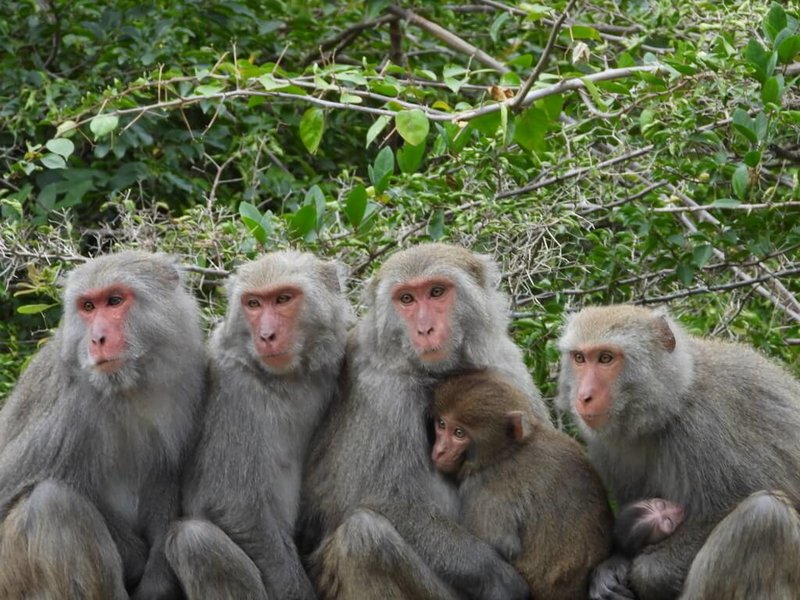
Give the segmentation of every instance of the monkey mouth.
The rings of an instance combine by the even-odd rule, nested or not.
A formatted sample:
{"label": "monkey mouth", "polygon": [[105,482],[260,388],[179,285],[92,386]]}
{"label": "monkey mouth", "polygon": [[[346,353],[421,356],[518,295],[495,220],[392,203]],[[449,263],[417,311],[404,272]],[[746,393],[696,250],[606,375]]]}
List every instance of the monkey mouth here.
{"label": "monkey mouth", "polygon": [[121,368],[123,363],[123,358],[107,358],[99,359],[94,362],[93,367],[97,370],[103,373],[112,373],[116,371]]}
{"label": "monkey mouth", "polygon": [[435,346],[437,347],[422,348],[418,348],[418,355],[421,360],[425,362],[437,362],[446,358],[448,353],[447,348],[443,346]]}
{"label": "monkey mouth", "polygon": [[264,353],[260,354],[262,362],[268,366],[281,368],[289,365],[292,361],[294,357],[294,353],[291,351],[282,351],[284,352]]}

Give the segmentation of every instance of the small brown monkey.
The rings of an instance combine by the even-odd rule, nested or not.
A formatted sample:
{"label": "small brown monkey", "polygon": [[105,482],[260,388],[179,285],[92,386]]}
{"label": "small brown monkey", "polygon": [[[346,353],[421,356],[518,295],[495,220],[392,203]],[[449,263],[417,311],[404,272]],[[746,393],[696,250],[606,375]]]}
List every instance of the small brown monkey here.
{"label": "small brown monkey", "polygon": [[464,526],[470,531],[496,548],[526,578],[534,598],[574,600],[587,598],[590,572],[611,553],[612,516],[602,483],[579,445],[565,434],[541,423],[534,415],[527,397],[498,373],[490,370],[478,370],[444,379],[435,389],[435,441],[431,455],[436,468],[457,478]]}
{"label": "small brown monkey", "polygon": [[[762,510],[753,510],[750,502],[738,509],[738,504],[759,490],[780,489],[796,504],[800,499],[800,383],[782,368],[744,345],[702,339],[689,334],[664,312],[623,305],[585,308],[569,318],[559,343],[562,355],[557,406],[572,411],[587,443],[589,457],[620,504],[655,496],[672,500],[686,510],[684,523],[660,543],[646,546],[633,560],[618,554],[596,568],[589,594],[593,600],[617,600],[636,596],[650,600],[678,598],[694,558],[726,569],[695,568],[691,589],[760,590],[751,597],[774,597],[771,592],[783,584],[752,577],[758,572],[769,573],[797,569],[797,559],[789,566],[777,546],[748,547],[762,518],[764,529],[774,528],[789,538],[796,535],[796,519],[775,518],[786,511],[764,497],[752,502]],[[723,534],[710,534],[721,520]],[[729,562],[729,557],[740,557],[742,563]]]}
{"label": "small brown monkey", "polygon": [[195,440],[205,383],[205,354],[195,301],[184,289],[178,269],[168,257],[133,251],[93,259],[69,273],[64,292],[63,318],[55,334],[34,357],[0,413],[0,597],[81,600],[163,599],[180,593],[166,560],[164,546],[168,523],[178,514],[180,469]]}
{"label": "small brown monkey", "polygon": [[669,537],[683,521],[685,517],[684,510],[680,505],[661,498],[652,498],[631,503],[621,508],[616,515],[614,529],[614,535],[615,547],[623,554],[631,558],[638,554],[645,546],[655,544]]}

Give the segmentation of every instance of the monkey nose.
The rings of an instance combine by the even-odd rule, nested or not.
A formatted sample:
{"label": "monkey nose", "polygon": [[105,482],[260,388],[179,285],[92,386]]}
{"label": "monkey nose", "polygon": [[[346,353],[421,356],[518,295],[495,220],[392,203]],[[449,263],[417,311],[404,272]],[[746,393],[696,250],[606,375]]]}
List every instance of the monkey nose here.
{"label": "monkey nose", "polygon": [[434,327],[430,327],[426,329],[418,329],[418,335],[426,337],[427,336],[431,335],[434,331]]}
{"label": "monkey nose", "polygon": [[98,336],[93,336],[91,340],[93,344],[98,345],[104,345],[106,340],[106,336],[102,335]]}
{"label": "monkey nose", "polygon": [[260,337],[263,341],[268,342],[274,342],[276,339],[276,333],[274,332],[261,332]]}

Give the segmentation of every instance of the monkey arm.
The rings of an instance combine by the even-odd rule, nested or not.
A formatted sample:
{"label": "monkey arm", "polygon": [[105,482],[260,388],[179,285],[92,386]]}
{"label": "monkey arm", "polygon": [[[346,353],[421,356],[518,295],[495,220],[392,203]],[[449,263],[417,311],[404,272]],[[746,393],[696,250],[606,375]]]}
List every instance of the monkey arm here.
{"label": "monkey arm", "polygon": [[394,524],[398,532],[421,557],[437,575],[470,598],[512,599],[529,597],[528,587],[521,575],[488,544],[472,534],[459,524],[443,515],[433,512],[422,504],[391,503],[371,507],[382,514]]}
{"label": "monkey arm", "polygon": [[518,509],[519,502],[507,501],[499,486],[488,487],[485,479],[478,474],[468,478],[462,482],[459,491],[462,509],[462,517],[461,521],[468,531],[493,547],[507,562],[512,562],[522,553],[522,539],[520,521],[522,515]]}

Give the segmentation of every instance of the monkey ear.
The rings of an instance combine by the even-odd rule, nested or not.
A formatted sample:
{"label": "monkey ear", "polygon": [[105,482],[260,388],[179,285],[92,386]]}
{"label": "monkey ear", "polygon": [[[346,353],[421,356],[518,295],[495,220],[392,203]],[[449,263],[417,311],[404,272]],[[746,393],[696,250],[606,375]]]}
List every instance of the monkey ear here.
{"label": "monkey ear", "polygon": [[499,266],[490,256],[476,253],[475,257],[477,260],[473,269],[473,274],[476,280],[482,287],[493,290],[499,287],[502,277]]}
{"label": "monkey ear", "polygon": [[370,307],[374,306],[377,294],[379,283],[379,278],[375,276],[371,276],[364,284],[361,296],[361,301],[366,307]]}
{"label": "monkey ear", "polygon": [[509,411],[505,416],[508,435],[511,440],[519,442],[527,438],[530,434],[530,424],[522,411]]}
{"label": "monkey ear", "polygon": [[336,260],[323,262],[321,272],[322,278],[326,286],[335,293],[343,293],[346,288],[346,282],[349,275],[347,267]]}
{"label": "monkey ear", "polygon": [[655,321],[654,327],[661,345],[667,352],[672,353],[676,346],[676,339],[670,327],[667,319],[664,315],[660,315]]}

